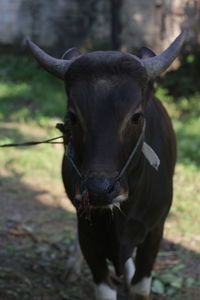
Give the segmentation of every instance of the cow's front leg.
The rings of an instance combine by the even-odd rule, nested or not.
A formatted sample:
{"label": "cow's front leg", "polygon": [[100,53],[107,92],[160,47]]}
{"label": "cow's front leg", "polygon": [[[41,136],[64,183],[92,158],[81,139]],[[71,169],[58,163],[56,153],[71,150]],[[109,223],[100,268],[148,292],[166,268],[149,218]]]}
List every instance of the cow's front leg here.
{"label": "cow's front leg", "polygon": [[134,276],[132,280],[130,289],[129,294],[129,300],[151,300],[150,294],[151,286],[151,272],[158,252],[163,233],[163,224],[152,231],[148,233],[147,237],[142,244],[138,246],[136,254],[135,264],[136,270]]}
{"label": "cow's front leg", "polygon": [[124,277],[125,289],[128,291],[130,289],[131,283],[132,280],[135,272],[135,266],[133,260],[133,259],[131,256],[126,262],[124,268]]}
{"label": "cow's front leg", "polygon": [[117,298],[117,292],[112,281],[112,278],[110,277],[109,270],[107,264],[106,259],[103,254],[101,248],[96,242],[97,241],[93,239],[88,232],[84,232],[79,226],[79,239],[82,252],[88,264],[93,276],[94,284],[95,299],[98,300],[116,300]]}

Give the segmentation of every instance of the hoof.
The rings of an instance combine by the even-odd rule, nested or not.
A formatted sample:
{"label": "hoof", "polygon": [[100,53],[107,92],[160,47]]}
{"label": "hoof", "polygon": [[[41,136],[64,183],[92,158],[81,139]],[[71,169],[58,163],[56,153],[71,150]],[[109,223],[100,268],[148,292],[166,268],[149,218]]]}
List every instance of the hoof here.
{"label": "hoof", "polygon": [[111,288],[107,283],[103,282],[101,284],[95,285],[95,300],[117,300],[117,292],[116,290]]}
{"label": "hoof", "polygon": [[151,300],[150,292],[151,286],[151,277],[143,277],[139,282],[134,285],[132,285],[129,291],[129,296],[128,300]]}

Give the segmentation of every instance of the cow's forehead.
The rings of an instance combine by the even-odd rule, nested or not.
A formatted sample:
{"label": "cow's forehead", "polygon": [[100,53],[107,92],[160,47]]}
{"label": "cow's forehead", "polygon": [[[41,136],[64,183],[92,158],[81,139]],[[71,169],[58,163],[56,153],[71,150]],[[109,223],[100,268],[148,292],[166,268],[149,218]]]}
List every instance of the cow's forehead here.
{"label": "cow's forehead", "polygon": [[90,79],[95,77],[114,76],[118,76],[118,77],[126,75],[136,79],[143,83],[147,81],[147,74],[145,69],[141,63],[141,60],[137,57],[129,53],[125,53],[117,51],[95,51],[82,55],[73,62],[68,70],[66,74],[66,81],[72,82],[78,80],[82,77],[83,79],[86,78]]}
{"label": "cow's forehead", "polygon": [[142,64],[140,58],[132,54],[127,52],[115,51],[94,51],[81,55],[80,59],[81,58],[85,58],[93,60],[105,61],[105,60],[109,61],[115,60],[119,60],[123,58],[126,59],[133,60],[137,61],[141,66]]}
{"label": "cow's forehead", "polygon": [[84,119],[95,119],[99,122],[103,117],[104,121],[109,120],[113,120],[121,122],[128,113],[133,113],[142,103],[142,94],[141,89],[136,81],[128,80],[123,80],[114,82],[109,78],[104,77],[104,78],[98,77],[91,83],[79,81],[77,85],[72,88],[69,99],[69,109],[75,112],[79,112]]}
{"label": "cow's forehead", "polygon": [[147,82],[147,75],[144,69],[138,60],[135,60],[132,56],[125,53],[114,51],[97,51],[95,52],[87,53],[75,61],[69,69],[66,78],[66,82],[69,88],[69,106],[77,106],[86,115],[88,115],[88,110],[93,112],[96,110],[99,115],[101,111],[105,115],[109,110],[111,115],[111,112],[116,111],[116,115],[123,115],[137,107],[142,101],[141,89]]}

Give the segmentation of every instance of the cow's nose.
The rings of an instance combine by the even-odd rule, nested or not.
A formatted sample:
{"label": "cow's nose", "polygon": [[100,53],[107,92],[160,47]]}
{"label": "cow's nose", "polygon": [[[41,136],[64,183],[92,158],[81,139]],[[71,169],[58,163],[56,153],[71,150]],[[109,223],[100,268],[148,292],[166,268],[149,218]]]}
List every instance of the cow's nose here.
{"label": "cow's nose", "polygon": [[98,206],[111,204],[113,199],[118,195],[120,188],[120,184],[117,180],[117,182],[112,178],[105,177],[101,176],[103,177],[89,177],[83,180],[82,185],[83,190],[87,189],[89,196],[89,201],[91,205],[95,205]]}

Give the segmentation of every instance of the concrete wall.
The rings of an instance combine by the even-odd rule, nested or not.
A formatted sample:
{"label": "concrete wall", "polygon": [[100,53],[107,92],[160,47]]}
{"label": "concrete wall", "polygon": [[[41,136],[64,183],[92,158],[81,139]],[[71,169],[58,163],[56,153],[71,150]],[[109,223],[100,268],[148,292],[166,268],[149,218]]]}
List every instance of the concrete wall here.
{"label": "concrete wall", "polygon": [[[41,46],[49,48],[60,49],[64,50],[73,46],[92,48],[112,48],[112,28],[119,28],[119,38],[121,49],[126,50],[131,50],[144,45],[149,46],[158,52],[162,51],[173,39],[180,32],[180,28],[188,15],[189,23],[192,29],[190,37],[194,43],[199,42],[200,0],[0,0],[0,45],[20,45],[25,37],[30,37]],[[113,19],[112,10],[115,4],[120,8],[120,12],[114,15],[119,19]],[[121,26],[113,26],[113,20]]]}
{"label": "concrete wall", "polygon": [[200,0],[140,0],[136,1],[132,0],[123,0],[122,17],[123,28],[121,36],[122,46],[125,49],[137,48],[143,45],[151,47],[153,49],[158,53],[160,52],[168,46],[180,32],[181,29],[184,24],[189,24],[190,30],[189,41],[194,44],[199,43],[200,36],[199,32],[200,18]]}
{"label": "concrete wall", "polygon": [[68,47],[84,45],[88,47],[93,46],[99,47],[110,44],[110,13],[109,1],[103,0],[20,0],[0,0],[0,45],[10,45],[20,43],[25,37],[29,37],[42,46],[50,47]]}

